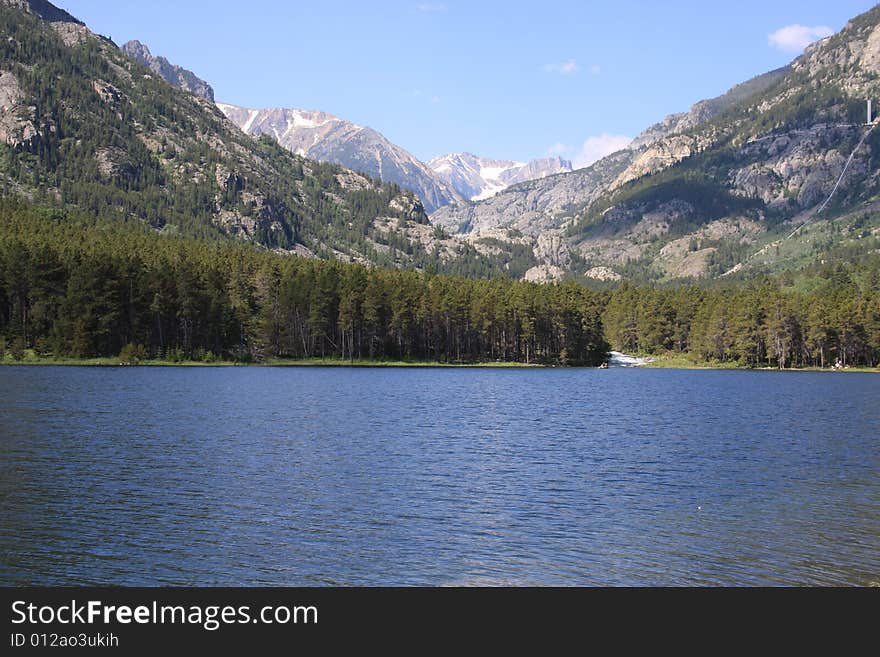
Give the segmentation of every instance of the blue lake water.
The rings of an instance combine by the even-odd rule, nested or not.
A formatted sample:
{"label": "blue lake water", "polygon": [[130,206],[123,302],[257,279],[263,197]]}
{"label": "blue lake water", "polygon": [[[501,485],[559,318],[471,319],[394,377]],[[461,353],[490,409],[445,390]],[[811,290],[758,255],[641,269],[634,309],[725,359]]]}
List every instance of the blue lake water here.
{"label": "blue lake water", "polygon": [[880,375],[856,374],[588,369],[84,368],[0,367],[0,584],[245,585],[825,585],[866,585],[880,581]]}

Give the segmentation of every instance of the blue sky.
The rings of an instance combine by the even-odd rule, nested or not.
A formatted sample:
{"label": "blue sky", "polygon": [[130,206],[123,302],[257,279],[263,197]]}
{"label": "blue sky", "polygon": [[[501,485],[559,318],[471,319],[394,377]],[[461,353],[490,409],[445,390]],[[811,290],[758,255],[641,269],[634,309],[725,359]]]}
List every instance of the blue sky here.
{"label": "blue sky", "polygon": [[218,100],[244,106],[319,109],[376,129],[423,160],[445,153],[467,151],[486,156],[524,160],[556,152],[583,164],[672,112],[684,110],[698,100],[720,94],[734,84],[791,61],[803,43],[830,30],[838,31],[849,19],[874,5],[865,0],[743,0],[739,2],[534,0],[528,2],[420,0],[292,2],[283,0],[230,1],[226,0],[54,0],[59,5],[119,44],[136,37],[158,53],[202,76],[214,86]]}

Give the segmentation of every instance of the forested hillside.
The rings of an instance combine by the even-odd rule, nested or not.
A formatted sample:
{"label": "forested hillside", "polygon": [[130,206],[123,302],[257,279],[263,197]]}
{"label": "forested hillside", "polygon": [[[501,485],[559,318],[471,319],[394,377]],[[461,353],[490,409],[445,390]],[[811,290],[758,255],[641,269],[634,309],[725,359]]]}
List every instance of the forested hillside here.
{"label": "forested hillside", "polygon": [[876,8],[851,21],[841,33],[816,44],[789,66],[761,76],[647,129],[630,147],[583,170],[517,185],[488,201],[435,213],[430,221],[414,195],[346,169],[295,156],[265,134],[257,139],[241,133],[211,102],[175,88],[67,14],[42,1],[41,19],[26,0],[0,0],[0,194],[25,197],[41,205],[76,208],[106,219],[137,218],[157,230],[206,239],[233,238],[301,256],[478,277],[501,276],[529,280],[630,281],[646,283],[705,278],[740,278],[802,268],[844,249],[864,259],[880,254],[879,132],[865,125],[865,100],[880,94],[880,11]]}
{"label": "forested hillside", "polygon": [[421,203],[413,195],[336,165],[318,163],[292,154],[268,137],[253,138],[243,134],[209,101],[172,87],[149,69],[127,57],[116,45],[77,22],[40,18],[4,1],[0,8],[0,194],[27,197],[41,204],[75,208],[108,219],[137,218],[155,229],[206,239],[232,237],[301,255],[373,263],[383,266],[433,268],[489,274],[506,272],[504,259],[487,257],[468,246],[447,241],[442,251],[425,247],[435,242]]}

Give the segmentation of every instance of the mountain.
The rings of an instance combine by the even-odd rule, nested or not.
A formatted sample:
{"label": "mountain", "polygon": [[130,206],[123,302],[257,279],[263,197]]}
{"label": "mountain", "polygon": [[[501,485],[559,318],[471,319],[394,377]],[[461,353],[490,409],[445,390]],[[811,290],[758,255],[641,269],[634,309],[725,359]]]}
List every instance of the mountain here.
{"label": "mountain", "polygon": [[676,139],[687,131],[703,125],[737,103],[770,87],[788,72],[787,66],[738,85],[719,97],[698,102],[689,111],[673,114],[642,132],[623,150],[608,156],[586,168],[558,176],[524,176],[524,181],[511,181],[509,190],[491,197],[478,200],[483,202],[452,205],[432,215],[433,222],[455,232],[463,233],[500,227],[512,227],[529,234],[536,234],[552,228],[557,228],[573,218],[572,208],[588,205],[602,194],[636,178],[663,167],[674,160],[680,160],[689,153],[688,146]]}
{"label": "mountain", "polygon": [[555,157],[534,160],[528,163],[492,159],[476,156],[469,153],[443,155],[428,162],[429,167],[466,199],[477,201],[492,197],[499,192],[516,183],[542,178],[559,173],[572,171],[571,162]]}
{"label": "mountain", "polygon": [[880,132],[866,125],[866,99],[880,99],[880,6],[850,21],[841,32],[812,45],[790,65],[755,78],[714,99],[704,101],[647,129],[627,148],[584,169],[510,187],[488,200],[447,206],[432,214],[432,222],[473,242],[487,233],[512,235],[519,247],[531,246],[539,263],[529,275],[542,280],[574,275],[608,280],[622,277],[661,280],[689,277],[751,276],[844,257],[875,258],[879,248]]}
{"label": "mountain", "polygon": [[335,258],[395,266],[417,266],[434,261],[422,246],[403,236],[432,232],[423,208],[416,196],[339,166],[319,163],[290,153],[268,137],[256,139],[244,134],[207,99],[179,90],[62,11],[44,2],[0,1],[0,194],[27,198],[61,216],[69,210],[125,222],[137,221],[169,235],[179,234],[213,239],[234,238],[268,248],[314,257]]}
{"label": "mountain", "polygon": [[[0,0],[0,196],[22,197],[62,219],[67,212],[123,222],[134,222],[168,235],[209,239],[235,239],[255,246],[308,257],[473,276],[506,274],[518,279],[536,262],[531,250],[518,244],[474,244],[431,225],[419,197],[395,184],[382,182],[342,166],[305,158],[281,146],[271,132],[254,137],[244,133],[211,101],[178,88],[66,13],[46,3]],[[392,147],[388,151],[401,162],[406,156]]]}
{"label": "mountain", "polygon": [[146,45],[136,40],[132,40],[122,46],[122,51],[131,58],[145,66],[161,77],[170,84],[214,103],[214,90],[209,84],[190,71],[169,62],[165,57],[153,56]]}
{"label": "mountain", "polygon": [[217,104],[225,115],[246,133],[252,135],[271,135],[283,146],[296,154],[320,161],[336,163],[388,183],[393,183],[418,195],[428,213],[453,201],[461,200],[456,191],[429,168],[405,150],[387,140],[382,134],[370,128],[360,126],[323,112],[294,109],[250,109],[222,103]]}
{"label": "mountain", "polygon": [[[822,263],[876,258],[880,250],[880,132],[866,122],[866,99],[880,100],[880,6],[854,19],[839,33],[811,46],[787,67],[762,75],[646,129],[629,147],[582,169],[516,183],[487,200],[465,201],[431,170],[374,132],[325,114],[288,110],[249,110],[215,104],[173,86],[61,10],[38,0],[0,0],[0,194],[21,196],[61,214],[69,208],[126,222],[137,221],[163,232],[215,239],[234,238],[288,253],[473,276],[504,274],[537,282],[562,279],[664,281],[686,278],[744,278]],[[427,216],[421,200],[398,184],[385,184],[347,168],[302,157],[290,149],[321,160],[344,155],[352,167],[388,178],[395,170],[408,180],[420,172],[457,201]],[[472,171],[492,169],[474,157]]]}

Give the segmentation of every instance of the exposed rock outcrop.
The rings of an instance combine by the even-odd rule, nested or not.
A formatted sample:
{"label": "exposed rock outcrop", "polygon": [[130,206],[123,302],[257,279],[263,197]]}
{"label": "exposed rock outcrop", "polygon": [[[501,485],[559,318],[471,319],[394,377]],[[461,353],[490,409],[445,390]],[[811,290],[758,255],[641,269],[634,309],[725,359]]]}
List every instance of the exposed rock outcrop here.
{"label": "exposed rock outcrop", "polygon": [[36,107],[27,100],[22,91],[17,78],[13,73],[0,71],[0,142],[13,146],[17,146],[30,140],[37,135],[37,130],[34,122],[35,118]]}
{"label": "exposed rock outcrop", "polygon": [[[515,229],[530,239],[541,264],[556,265],[558,251],[538,247],[542,234],[562,230],[572,265],[591,277],[626,270],[661,278],[707,276],[745,266],[732,260],[754,243],[757,251],[762,237],[780,220],[798,226],[855,208],[880,193],[880,172],[876,165],[880,140],[865,124],[865,99],[874,99],[875,117],[880,113],[880,6],[850,21],[842,32],[813,44],[791,64],[734,87],[724,95],[697,103],[686,112],[671,115],[643,132],[628,147],[582,170],[512,187],[487,200],[443,208],[432,215],[432,221],[465,235],[493,226]],[[814,216],[834,192],[833,201],[821,217]],[[766,268],[776,251],[775,247],[759,260]]]}

